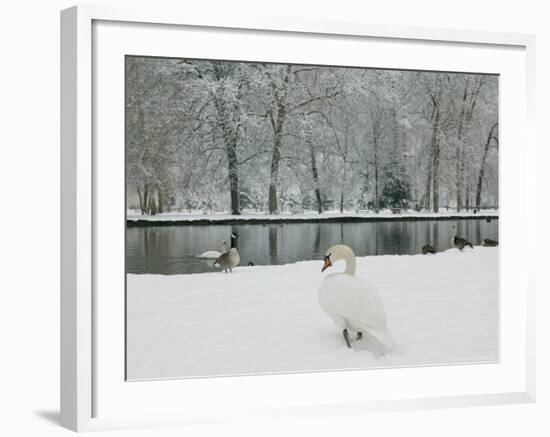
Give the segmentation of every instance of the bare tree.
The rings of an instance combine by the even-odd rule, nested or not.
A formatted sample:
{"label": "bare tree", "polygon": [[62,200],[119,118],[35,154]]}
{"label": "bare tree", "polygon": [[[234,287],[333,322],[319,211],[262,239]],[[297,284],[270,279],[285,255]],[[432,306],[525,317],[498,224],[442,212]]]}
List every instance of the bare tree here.
{"label": "bare tree", "polygon": [[485,173],[485,169],[487,160],[488,153],[492,142],[496,143],[496,147],[498,147],[499,140],[498,139],[498,123],[494,123],[489,131],[485,144],[481,160],[478,178],[477,182],[476,199],[476,208],[478,211],[481,206],[481,199],[482,187]]}
{"label": "bare tree", "polygon": [[332,207],[343,212],[350,206],[378,211],[391,206],[415,204],[417,209],[437,211],[451,203],[459,210],[497,201],[498,192],[498,141],[498,129],[494,126],[498,111],[498,79],[490,75],[426,72],[389,71],[385,70],[198,60],[129,57],[126,66],[126,136],[128,205],[146,214],[162,213],[172,208],[237,214],[250,210],[277,213],[290,210],[311,209],[320,213]]}

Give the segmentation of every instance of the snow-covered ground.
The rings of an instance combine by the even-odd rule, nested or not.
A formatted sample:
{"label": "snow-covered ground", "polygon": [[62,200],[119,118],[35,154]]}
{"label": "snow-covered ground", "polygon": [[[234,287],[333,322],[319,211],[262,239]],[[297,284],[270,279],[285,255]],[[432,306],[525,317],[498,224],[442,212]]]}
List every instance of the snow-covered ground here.
{"label": "snow-covered ground", "polygon": [[438,218],[469,217],[474,218],[486,216],[493,216],[498,217],[498,210],[492,209],[483,209],[475,213],[472,211],[465,211],[457,212],[453,210],[448,210],[442,209],[439,213],[427,212],[418,212],[411,210],[407,210],[397,214],[392,213],[391,210],[385,210],[378,213],[363,211],[351,211],[341,213],[337,211],[329,211],[319,214],[314,211],[299,213],[282,213],[277,215],[273,215],[262,213],[246,212],[237,216],[226,213],[219,213],[205,214],[200,211],[184,212],[173,212],[160,214],[153,216],[144,216],[133,210],[127,211],[127,220],[134,221],[140,220],[147,221],[168,221],[172,222],[185,221],[229,221],[233,220],[240,221],[248,221],[252,222],[257,221],[320,220],[343,218],[357,218],[374,220],[378,218],[382,219],[419,218]]}
{"label": "snow-covered ground", "polygon": [[[308,261],[279,266],[238,267],[231,274],[213,273],[168,276],[158,275],[127,275],[127,370],[129,379],[143,379],[305,371],[498,361],[498,248],[477,247],[463,252],[452,249],[436,255],[392,256],[373,256],[358,258],[357,274],[377,285],[386,308],[389,329],[401,352],[376,359],[369,351],[347,349],[340,330],[320,308],[317,297],[318,287],[324,275],[320,273],[322,261]],[[343,270],[343,266],[338,263],[324,274]]]}

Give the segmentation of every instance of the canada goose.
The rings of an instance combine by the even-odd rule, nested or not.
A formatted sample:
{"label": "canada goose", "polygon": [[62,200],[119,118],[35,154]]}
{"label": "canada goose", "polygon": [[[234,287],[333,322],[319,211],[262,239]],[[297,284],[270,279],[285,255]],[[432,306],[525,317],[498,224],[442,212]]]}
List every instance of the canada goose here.
{"label": "canada goose", "polygon": [[498,246],[498,241],[497,241],[490,239],[486,238],[485,240],[484,238],[482,245],[486,247],[494,247]]}
{"label": "canada goose", "polygon": [[222,240],[220,246],[220,251],[207,251],[197,256],[199,258],[211,259],[215,259],[219,257],[223,253],[227,252],[227,242],[226,240]]}
{"label": "canada goose", "polygon": [[471,247],[473,250],[473,245],[467,240],[463,238],[456,236],[453,237],[452,243],[454,246],[455,247],[461,251],[467,246]]}
{"label": "canada goose", "polygon": [[436,254],[437,251],[436,250],[432,245],[428,244],[427,244],[422,247],[422,252],[424,255],[429,254]]}
{"label": "canada goose", "polygon": [[214,266],[220,268],[226,272],[232,272],[232,268],[236,267],[240,262],[240,256],[238,251],[236,247],[236,243],[239,236],[235,233],[231,233],[231,248],[229,251],[222,254],[214,261]]}
{"label": "canada goose", "polygon": [[335,261],[345,260],[346,267],[344,272],[329,274],[322,280],[319,290],[319,303],[322,308],[343,330],[344,339],[348,348],[352,348],[352,341],[350,336],[355,336],[355,340],[360,340],[365,336],[374,338],[378,344],[379,353],[382,354],[395,349],[395,345],[387,331],[385,309],[375,286],[356,276],[356,260],[352,249],[344,245],[335,245],[328,249],[324,258],[324,263],[321,272],[332,266]]}

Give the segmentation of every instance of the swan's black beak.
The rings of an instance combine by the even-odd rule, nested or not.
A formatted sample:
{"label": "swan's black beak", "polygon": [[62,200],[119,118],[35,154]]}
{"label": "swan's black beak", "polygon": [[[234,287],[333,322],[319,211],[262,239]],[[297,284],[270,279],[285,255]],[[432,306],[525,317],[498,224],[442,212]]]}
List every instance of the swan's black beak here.
{"label": "swan's black beak", "polygon": [[328,255],[324,257],[324,264],[322,268],[321,272],[324,272],[327,268],[332,266],[332,264],[330,259],[330,255]]}

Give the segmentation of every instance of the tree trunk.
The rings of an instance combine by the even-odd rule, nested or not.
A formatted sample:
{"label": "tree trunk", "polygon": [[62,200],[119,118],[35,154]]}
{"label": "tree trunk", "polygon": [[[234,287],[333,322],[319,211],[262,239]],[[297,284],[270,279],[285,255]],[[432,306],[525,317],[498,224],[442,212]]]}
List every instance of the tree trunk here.
{"label": "tree trunk", "polygon": [[292,67],[289,63],[285,70],[281,86],[276,85],[275,82],[272,83],[273,93],[275,104],[277,111],[275,120],[270,112],[270,119],[274,134],[274,138],[271,163],[268,200],[269,214],[278,214],[279,210],[278,199],[278,188],[279,166],[281,155],[281,150],[283,130],[287,114],[286,111],[286,95],[289,86]]}
{"label": "tree trunk", "polygon": [[429,211],[431,207],[431,199],[432,177],[432,171],[433,159],[430,155],[428,162],[428,165],[426,179],[425,189],[425,193],[423,198],[424,208],[425,209]]}
{"label": "tree trunk", "polygon": [[461,193],[462,187],[460,173],[461,175],[460,168],[460,146],[457,146],[456,157],[456,206],[457,212],[460,212],[462,208],[462,197]]}
{"label": "tree trunk", "polygon": [[477,209],[481,208],[481,203],[482,185],[485,172],[486,161],[491,142],[492,138],[493,139],[498,142],[498,141],[494,135],[494,131],[497,127],[499,123],[495,123],[490,130],[487,140],[485,144],[484,151],[481,162],[480,167],[477,184],[476,196],[476,200],[475,204]]}
{"label": "tree trunk", "polygon": [[378,159],[378,145],[376,139],[374,142],[374,168],[375,190],[375,212],[378,213],[379,211],[379,180]]}
{"label": "tree trunk", "polygon": [[343,213],[344,209],[345,197],[346,175],[347,167],[347,160],[345,156],[344,157],[343,162],[343,166],[344,170],[342,173],[341,177],[342,179],[341,183],[340,196],[339,209],[340,213]]}
{"label": "tree trunk", "polygon": [[[223,135],[223,139],[226,152],[229,186],[231,207],[230,205],[231,215],[240,215],[240,206],[238,164],[237,146],[238,138],[238,126],[235,127],[231,126],[231,123],[226,105],[221,99],[215,98],[214,102],[219,116]],[[223,87],[222,89],[222,96],[223,94]]]}
{"label": "tree trunk", "polygon": [[233,215],[240,215],[240,201],[238,169],[237,153],[236,148],[236,143],[232,142],[232,143],[226,145],[226,149],[228,168],[228,174],[230,189],[231,213]]}
{"label": "tree trunk", "polygon": [[149,208],[149,192],[148,187],[146,184],[144,188],[143,199],[144,211],[146,215],[148,215],[150,211]]}
{"label": "tree trunk", "polygon": [[[473,117],[476,106],[484,81],[483,76],[478,76],[474,81],[473,85],[470,89],[470,79],[467,78],[462,99],[462,105],[459,123],[458,131],[459,149],[457,153],[457,208],[459,212],[463,204],[462,194],[464,189],[465,169],[468,162],[466,159],[466,151],[464,147],[463,134],[464,130],[468,127]],[[468,196],[468,210],[470,207],[470,185],[465,196]]]}
{"label": "tree trunk", "polygon": [[154,192],[151,190],[149,197],[149,201],[148,212],[149,215],[156,215],[157,213],[157,207],[156,202],[154,196]]}
{"label": "tree trunk", "polygon": [[462,194],[463,189],[464,169],[464,154],[461,145],[459,145],[457,150],[456,157],[457,162],[456,163],[456,204],[457,212],[460,212],[463,207],[463,198]]}
{"label": "tree trunk", "polygon": [[322,198],[320,188],[319,178],[317,165],[315,153],[313,145],[309,136],[307,141],[310,150],[311,164],[313,181],[314,185],[314,189],[317,205],[317,210],[320,215],[323,211]]}
{"label": "tree trunk", "polygon": [[141,215],[145,215],[145,210],[143,202],[143,199],[141,191],[139,187],[137,187],[137,191],[139,202],[139,204]]}
{"label": "tree trunk", "polygon": [[163,192],[162,188],[158,187],[157,188],[158,203],[157,212],[160,214],[164,212],[164,208],[163,207],[164,203],[164,199]]}
{"label": "tree trunk", "polygon": [[458,140],[456,154],[456,204],[457,212],[461,211],[463,201],[462,197],[463,183],[463,161],[462,163],[463,156],[462,147],[464,123],[464,119],[466,111],[466,104],[468,96],[469,82],[467,78],[462,97],[461,111],[459,117],[459,122],[457,132],[457,138]]}
{"label": "tree trunk", "polygon": [[439,166],[440,160],[439,127],[440,113],[438,104],[434,109],[434,116],[432,124],[431,149],[432,153],[432,167],[431,171],[432,179],[433,210],[433,212],[438,212],[439,204],[439,174],[440,170]]}
{"label": "tree trunk", "polygon": [[439,139],[437,139],[435,145],[433,157],[433,169],[432,174],[433,180],[432,184],[433,198],[433,212],[438,212],[439,206],[439,192],[440,170],[440,146]]}
{"label": "tree trunk", "polygon": [[270,172],[269,193],[268,203],[269,207],[269,214],[278,214],[278,198],[277,194],[278,184],[278,178],[280,155],[280,138],[276,133],[272,155]]}
{"label": "tree trunk", "polygon": [[278,214],[279,210],[278,205],[278,198],[277,193],[278,187],[279,165],[281,157],[281,150],[283,128],[286,115],[284,104],[279,101],[278,108],[277,117],[273,127],[274,127],[274,143],[272,153],[269,188],[269,197],[268,202],[270,214]]}

